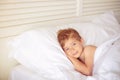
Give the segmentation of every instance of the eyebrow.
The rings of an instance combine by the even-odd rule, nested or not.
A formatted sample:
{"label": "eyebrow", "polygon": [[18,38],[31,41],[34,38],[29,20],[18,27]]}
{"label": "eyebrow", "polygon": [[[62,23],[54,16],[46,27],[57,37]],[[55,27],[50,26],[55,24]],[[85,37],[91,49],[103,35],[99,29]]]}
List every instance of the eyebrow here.
{"label": "eyebrow", "polygon": [[[69,44],[71,45],[76,42],[74,41],[73,41]],[[63,48],[66,48],[65,44]],[[67,46],[67,48],[68,48],[68,47]]]}

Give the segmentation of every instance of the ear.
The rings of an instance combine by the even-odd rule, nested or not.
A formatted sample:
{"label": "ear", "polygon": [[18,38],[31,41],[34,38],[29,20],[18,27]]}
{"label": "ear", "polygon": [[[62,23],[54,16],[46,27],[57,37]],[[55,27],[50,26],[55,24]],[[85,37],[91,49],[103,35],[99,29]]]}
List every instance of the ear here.
{"label": "ear", "polygon": [[80,41],[83,45],[84,43],[84,39],[82,38],[81,37]]}

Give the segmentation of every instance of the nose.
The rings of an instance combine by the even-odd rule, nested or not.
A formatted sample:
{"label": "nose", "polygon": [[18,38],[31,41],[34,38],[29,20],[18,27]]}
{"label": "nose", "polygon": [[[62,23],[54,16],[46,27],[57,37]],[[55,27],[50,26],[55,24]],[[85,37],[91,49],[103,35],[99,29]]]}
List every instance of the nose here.
{"label": "nose", "polygon": [[75,50],[72,46],[70,50],[72,52],[74,52]]}
{"label": "nose", "polygon": [[70,54],[73,56],[77,53],[76,52],[75,48],[71,48]]}

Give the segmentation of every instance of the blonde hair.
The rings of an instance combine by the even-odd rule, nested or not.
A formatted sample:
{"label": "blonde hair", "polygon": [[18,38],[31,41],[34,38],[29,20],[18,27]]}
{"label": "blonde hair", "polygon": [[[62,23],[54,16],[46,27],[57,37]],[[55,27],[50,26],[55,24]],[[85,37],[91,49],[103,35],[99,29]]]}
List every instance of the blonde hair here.
{"label": "blonde hair", "polygon": [[69,38],[74,38],[78,40],[81,40],[81,36],[79,34],[76,30],[72,28],[67,28],[69,29],[63,29],[58,31],[58,36],[57,34],[58,41],[62,48],[64,47],[65,43],[65,41],[71,39]]}

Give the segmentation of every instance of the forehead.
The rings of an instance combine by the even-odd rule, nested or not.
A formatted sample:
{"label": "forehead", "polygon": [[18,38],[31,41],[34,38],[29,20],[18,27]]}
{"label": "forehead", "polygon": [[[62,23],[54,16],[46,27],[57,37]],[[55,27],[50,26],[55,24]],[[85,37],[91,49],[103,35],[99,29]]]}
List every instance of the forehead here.
{"label": "forehead", "polygon": [[66,40],[63,48],[69,47],[71,44],[79,40],[72,38],[71,38],[67,40]]}

